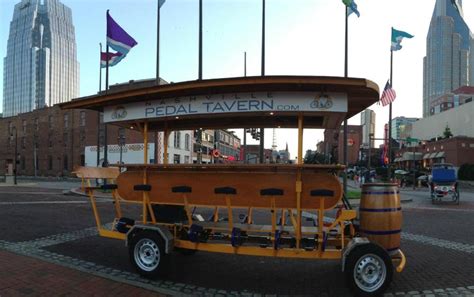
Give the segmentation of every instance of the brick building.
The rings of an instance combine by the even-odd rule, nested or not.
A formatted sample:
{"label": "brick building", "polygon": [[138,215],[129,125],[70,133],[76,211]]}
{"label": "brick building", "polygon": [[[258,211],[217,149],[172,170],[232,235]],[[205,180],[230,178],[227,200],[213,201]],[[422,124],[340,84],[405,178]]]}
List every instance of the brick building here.
{"label": "brick building", "polygon": [[[97,145],[97,129],[101,126],[100,133],[103,137],[104,132],[103,125],[99,125],[98,113],[90,110],[62,110],[57,106],[53,106],[18,115],[13,117],[0,118],[0,166],[0,175],[13,174],[15,149],[15,131],[16,129],[17,152],[17,175],[40,176],[68,176],[76,165],[83,165],[85,161],[84,150],[85,146]],[[128,143],[136,143],[143,142],[141,134],[132,130],[127,129],[123,131]],[[108,144],[117,144],[117,138],[119,134],[119,127],[108,124]]]}
{"label": "brick building", "polygon": [[[324,154],[329,154],[331,157],[331,163],[343,163],[343,135],[344,137],[343,129],[342,125],[339,130],[333,129],[326,129],[324,133],[324,143],[320,147],[325,149],[326,153]],[[359,159],[359,151],[362,144],[362,126],[358,125],[348,125],[348,164],[351,165],[355,164]]]}
{"label": "brick building", "polygon": [[458,168],[465,163],[474,164],[474,138],[461,136],[449,138],[436,141],[426,142],[415,147],[410,147],[397,151],[395,161],[399,168],[410,169],[413,165],[413,159],[415,159],[416,165],[419,168],[421,164],[422,169],[430,170],[433,163],[450,163]]}

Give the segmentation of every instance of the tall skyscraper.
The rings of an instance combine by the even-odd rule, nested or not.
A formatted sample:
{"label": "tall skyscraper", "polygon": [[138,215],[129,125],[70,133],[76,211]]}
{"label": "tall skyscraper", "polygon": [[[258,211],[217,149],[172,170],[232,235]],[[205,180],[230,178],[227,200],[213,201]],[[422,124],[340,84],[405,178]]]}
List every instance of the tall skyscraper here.
{"label": "tall skyscraper", "polygon": [[423,97],[423,117],[430,117],[430,110],[432,102],[441,96],[454,90],[462,86],[474,86],[474,38],[463,18],[462,0],[436,0],[436,2],[427,37],[427,44],[426,55],[423,61],[424,68]]}
{"label": "tall skyscraper", "polygon": [[364,148],[368,148],[370,143],[370,147],[374,148],[374,139],[370,140],[370,134],[375,135],[375,126],[376,116],[374,111],[369,109],[367,109],[361,112],[362,139],[362,144]]}
{"label": "tall skyscraper", "polygon": [[4,60],[4,96],[3,109],[4,117],[12,116],[46,106],[51,106],[57,103],[68,101],[79,96],[79,66],[77,59],[75,36],[71,10],[57,0],[23,0],[15,6],[11,23],[7,47],[7,54]]}

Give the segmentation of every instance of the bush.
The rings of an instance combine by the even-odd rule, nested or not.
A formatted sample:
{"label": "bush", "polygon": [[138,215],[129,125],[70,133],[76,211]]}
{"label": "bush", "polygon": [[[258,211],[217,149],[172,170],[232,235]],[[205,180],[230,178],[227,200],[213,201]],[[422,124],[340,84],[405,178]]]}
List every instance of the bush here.
{"label": "bush", "polygon": [[474,164],[462,164],[458,171],[458,179],[463,180],[469,180],[473,181],[474,179]]}

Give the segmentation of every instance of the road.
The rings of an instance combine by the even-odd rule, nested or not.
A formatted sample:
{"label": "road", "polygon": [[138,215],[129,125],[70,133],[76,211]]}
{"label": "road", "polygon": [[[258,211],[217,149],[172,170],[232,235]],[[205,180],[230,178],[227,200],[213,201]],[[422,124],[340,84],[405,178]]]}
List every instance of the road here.
{"label": "road", "polygon": [[[318,296],[350,296],[345,285],[339,262],[279,259],[206,253],[200,252],[192,256],[173,254],[171,259],[172,267],[168,274],[161,279],[153,281],[140,278],[133,270],[128,258],[128,253],[123,242],[98,237],[94,227],[94,221],[90,207],[85,197],[62,195],[61,185],[48,187],[40,184],[28,184],[15,187],[0,186],[0,215],[2,223],[2,234],[0,238],[0,250],[52,263],[59,267],[66,267],[121,283],[168,295],[184,295],[189,294],[206,296],[221,295],[250,296],[263,294]],[[403,224],[402,247],[407,257],[406,270],[395,276],[386,296],[397,296],[421,294],[438,296],[468,294],[474,295],[474,221],[474,193],[462,192],[460,205],[441,204],[432,206],[427,190],[414,191],[401,189],[402,198],[411,198],[411,202],[403,204]],[[106,223],[113,219],[112,204],[109,200],[99,200],[99,209]],[[125,210],[132,215],[138,215],[139,209],[131,207]],[[0,297],[3,289],[0,285]]]}

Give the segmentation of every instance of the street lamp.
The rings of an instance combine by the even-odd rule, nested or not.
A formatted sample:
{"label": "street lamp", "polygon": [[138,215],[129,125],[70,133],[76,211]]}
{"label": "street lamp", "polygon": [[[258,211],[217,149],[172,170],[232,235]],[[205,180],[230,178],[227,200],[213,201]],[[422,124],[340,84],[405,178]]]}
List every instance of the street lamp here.
{"label": "street lamp", "polygon": [[122,158],[123,146],[125,145],[125,141],[126,139],[124,135],[119,135],[118,138],[117,138],[120,149],[120,151],[119,164],[122,165]]}
{"label": "street lamp", "polygon": [[[13,130],[14,128],[15,134],[14,132],[15,140],[15,146],[14,163],[14,184],[17,185],[17,162],[18,158],[17,153],[17,131],[16,127],[12,127]],[[11,138],[13,138],[13,133],[10,134]]]}
{"label": "street lamp", "polygon": [[368,165],[369,175],[371,171],[371,149],[372,143],[371,143],[374,136],[374,133],[369,133],[369,149],[368,156],[369,154],[368,159]]}

